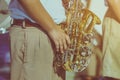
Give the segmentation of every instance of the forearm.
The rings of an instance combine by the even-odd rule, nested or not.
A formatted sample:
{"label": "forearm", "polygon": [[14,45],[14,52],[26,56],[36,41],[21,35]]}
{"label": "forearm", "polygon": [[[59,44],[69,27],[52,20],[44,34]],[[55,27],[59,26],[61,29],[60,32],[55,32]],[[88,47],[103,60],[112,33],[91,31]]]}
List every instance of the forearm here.
{"label": "forearm", "polygon": [[29,16],[39,24],[42,28],[43,29],[47,32],[48,32],[56,28],[56,25],[50,16],[47,12],[42,5],[39,0],[18,0],[25,10]]}
{"label": "forearm", "polygon": [[44,8],[41,3],[40,0],[18,0],[22,6],[29,16],[39,24],[40,24],[42,29],[47,32],[47,34],[51,40],[54,44],[55,45],[55,49],[58,51],[61,51],[61,53],[68,48],[68,45],[70,45],[70,41],[69,36],[65,34],[63,30],[59,28],[58,27],[54,22],[50,16]]}
{"label": "forearm", "polygon": [[113,13],[114,16],[115,14],[117,21],[119,21],[120,23],[120,0],[107,0],[109,8]]}

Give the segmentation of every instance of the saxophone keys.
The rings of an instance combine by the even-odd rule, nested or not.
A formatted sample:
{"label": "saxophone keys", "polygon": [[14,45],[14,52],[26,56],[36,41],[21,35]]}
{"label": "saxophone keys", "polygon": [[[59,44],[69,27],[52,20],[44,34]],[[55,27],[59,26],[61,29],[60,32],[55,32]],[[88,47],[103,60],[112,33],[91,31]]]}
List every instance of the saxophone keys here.
{"label": "saxophone keys", "polygon": [[91,49],[89,47],[85,46],[83,46],[82,48],[81,46],[80,52],[79,52],[82,57],[86,57],[91,55],[92,53]]}
{"label": "saxophone keys", "polygon": [[86,33],[88,34],[84,34],[83,37],[83,41],[86,45],[87,44],[92,42],[94,37],[93,33]]}

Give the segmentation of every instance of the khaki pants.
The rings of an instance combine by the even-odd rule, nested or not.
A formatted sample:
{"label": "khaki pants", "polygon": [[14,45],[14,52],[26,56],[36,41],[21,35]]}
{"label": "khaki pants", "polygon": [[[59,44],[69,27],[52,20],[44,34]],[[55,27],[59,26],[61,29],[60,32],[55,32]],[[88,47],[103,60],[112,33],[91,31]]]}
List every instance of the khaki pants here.
{"label": "khaki pants", "polygon": [[118,22],[111,18],[107,17],[105,17],[103,24],[103,55],[104,53],[103,60],[103,76],[106,76],[120,79],[120,24]]}
{"label": "khaki pants", "polygon": [[[59,77],[58,74],[54,72],[53,65],[53,59],[54,55],[53,50],[51,46],[50,40],[49,40],[47,35],[43,33],[40,29],[33,27],[26,27],[26,29],[24,29],[20,26],[17,26],[15,25],[11,27],[10,32],[11,49],[11,80],[63,80],[60,75]],[[63,74],[64,74],[64,71],[60,70],[61,72],[58,73]]]}

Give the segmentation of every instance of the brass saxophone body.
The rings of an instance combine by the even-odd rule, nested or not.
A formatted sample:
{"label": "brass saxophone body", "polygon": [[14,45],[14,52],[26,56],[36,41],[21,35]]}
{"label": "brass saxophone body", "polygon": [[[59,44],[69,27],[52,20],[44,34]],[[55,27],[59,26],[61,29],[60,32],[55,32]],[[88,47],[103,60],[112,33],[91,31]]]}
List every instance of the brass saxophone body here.
{"label": "brass saxophone body", "polygon": [[67,18],[66,23],[61,24],[61,27],[67,35],[69,35],[71,41],[71,45],[69,47],[65,52],[65,53],[61,54],[63,53],[56,53],[55,60],[55,66],[62,66],[65,70],[70,71],[79,72],[85,69],[90,61],[90,58],[92,53],[91,46],[94,35],[93,30],[95,24],[100,24],[101,22],[99,18],[92,12],[86,8],[82,8],[82,5],[80,0],[70,0],[69,5],[69,6],[68,10],[66,14]]}

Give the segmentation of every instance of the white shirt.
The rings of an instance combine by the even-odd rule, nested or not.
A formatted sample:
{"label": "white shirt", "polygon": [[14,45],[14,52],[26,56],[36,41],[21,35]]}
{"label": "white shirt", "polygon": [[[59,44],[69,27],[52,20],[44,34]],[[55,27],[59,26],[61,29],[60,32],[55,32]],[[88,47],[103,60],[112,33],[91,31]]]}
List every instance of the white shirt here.
{"label": "white shirt", "polygon": [[[66,20],[65,11],[63,6],[62,5],[62,0],[40,0],[40,1],[44,7],[47,11],[54,21],[54,22],[58,24]],[[19,3],[18,0],[12,0],[9,5],[9,9],[11,12],[11,17],[14,19],[28,19],[32,21],[33,22],[34,22],[26,13],[22,7]]]}

